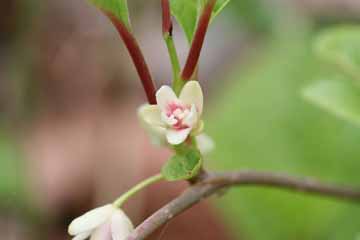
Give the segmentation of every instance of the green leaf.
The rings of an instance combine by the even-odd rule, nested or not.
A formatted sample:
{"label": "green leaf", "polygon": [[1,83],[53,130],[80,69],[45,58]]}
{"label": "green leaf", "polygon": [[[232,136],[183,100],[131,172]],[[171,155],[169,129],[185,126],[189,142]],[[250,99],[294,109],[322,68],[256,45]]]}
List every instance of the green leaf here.
{"label": "green leaf", "polygon": [[340,27],[334,28],[325,31],[319,35],[315,42],[315,50],[318,56],[332,64],[334,64],[340,68],[344,73],[348,74],[352,78],[360,80],[360,26],[342,26]]}
{"label": "green leaf", "polygon": [[194,148],[183,150],[179,152],[174,156],[163,166],[162,170],[162,174],[168,181],[185,180],[190,179],[194,177],[198,174],[200,169],[202,165],[202,158],[200,152]]}
{"label": "green leaf", "polygon": [[[184,31],[186,36],[189,43],[192,42],[193,37],[201,11],[207,2],[207,0],[170,0],[171,11],[173,16],[174,16]],[[213,13],[212,20],[221,12],[230,1],[231,0],[218,0],[214,8]]]}
{"label": "green leaf", "polygon": [[128,7],[127,0],[88,0],[91,2],[97,7],[103,11],[107,13],[111,14],[116,17],[129,29],[131,29],[131,25],[130,24]]}
{"label": "green leaf", "polygon": [[350,81],[346,81],[345,79],[338,79],[334,80],[323,80],[315,83],[304,90],[303,94],[306,99],[311,102],[329,112],[334,114],[340,118],[344,119],[360,126],[360,90],[356,87],[352,85]]}
{"label": "green leaf", "polygon": [[198,4],[197,0],[170,0],[170,4],[172,15],[175,17],[179,24],[182,28],[189,42],[191,42],[193,37],[194,32],[196,27],[198,16]]}

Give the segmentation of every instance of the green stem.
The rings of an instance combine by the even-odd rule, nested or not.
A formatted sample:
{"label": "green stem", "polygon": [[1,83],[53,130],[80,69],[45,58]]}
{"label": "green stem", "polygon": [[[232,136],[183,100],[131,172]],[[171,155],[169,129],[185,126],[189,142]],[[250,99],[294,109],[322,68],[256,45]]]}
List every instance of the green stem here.
{"label": "green stem", "polygon": [[160,181],[164,179],[164,178],[161,173],[157,175],[153,176],[146,179],[136,185],[128,191],[119,197],[113,204],[114,205],[118,208],[119,208],[131,197],[145,188],[150,185]]}
{"label": "green stem", "polygon": [[181,69],[180,64],[178,57],[177,51],[174,43],[173,38],[169,33],[165,33],[164,38],[168,51],[172,67],[173,75],[173,86],[174,90],[177,95],[179,94],[185,82],[181,79],[180,74]]}

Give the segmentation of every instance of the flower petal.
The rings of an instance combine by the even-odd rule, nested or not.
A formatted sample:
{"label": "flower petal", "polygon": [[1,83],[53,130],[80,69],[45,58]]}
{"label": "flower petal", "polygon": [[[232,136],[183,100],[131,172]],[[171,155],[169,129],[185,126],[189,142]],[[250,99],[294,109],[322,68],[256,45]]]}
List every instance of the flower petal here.
{"label": "flower petal", "polygon": [[166,136],[169,143],[173,145],[177,145],[180,144],[185,141],[188,136],[190,133],[192,129],[190,128],[185,128],[187,129],[180,130],[176,130],[170,129],[166,131]]}
{"label": "flower petal", "polygon": [[181,92],[179,98],[182,103],[190,105],[195,104],[196,107],[199,114],[200,115],[202,114],[203,108],[203,93],[200,84],[196,81],[190,81],[186,83]]}
{"label": "flower petal", "polygon": [[198,121],[196,126],[194,127],[193,128],[191,134],[192,136],[196,136],[201,134],[203,132],[204,128],[204,122],[205,121],[201,120],[199,121]]}
{"label": "flower petal", "polygon": [[98,227],[92,234],[90,240],[112,240],[111,231],[111,221],[109,218],[105,223]]}
{"label": "flower petal", "polygon": [[91,236],[92,231],[87,231],[89,232],[85,232],[77,235],[71,240],[84,240]]}
{"label": "flower petal", "polygon": [[112,240],[123,240],[127,238],[131,233],[134,229],[134,227],[132,223],[125,213],[121,210],[119,210],[115,212],[114,213],[111,220],[111,226]]}
{"label": "flower petal", "polygon": [[201,134],[196,137],[197,145],[201,153],[201,154],[206,155],[210,153],[215,147],[215,144],[211,137],[205,134]]}
{"label": "flower petal", "polygon": [[158,128],[151,133],[149,132],[150,141],[153,145],[158,146],[165,146],[167,145],[166,134],[166,129],[164,128]]}
{"label": "flower petal", "polygon": [[73,236],[88,232],[96,228],[102,224],[109,218],[111,217],[112,213],[116,210],[114,206],[110,204],[103,206],[92,210],[79,217],[72,221],[72,222],[69,226],[68,230],[69,234]]}
{"label": "flower petal", "polygon": [[195,104],[192,104],[191,110],[190,112],[185,118],[183,122],[186,125],[190,127],[192,127],[196,124],[198,120],[198,116]]}
{"label": "flower petal", "polygon": [[168,86],[163,86],[157,91],[156,95],[157,103],[161,111],[166,111],[168,104],[175,101],[176,103],[178,100],[178,99],[172,88]]}
{"label": "flower petal", "polygon": [[157,105],[151,105],[145,104],[140,107],[138,111],[138,115],[141,120],[142,121],[149,125],[162,126],[164,125],[161,119],[161,111]]}
{"label": "flower petal", "polygon": [[162,122],[161,118],[161,114],[160,110],[157,105],[148,105],[148,104],[140,107],[138,111],[138,115],[142,126],[146,131],[149,134],[151,142],[156,145],[165,145],[166,143],[166,133],[165,124]]}

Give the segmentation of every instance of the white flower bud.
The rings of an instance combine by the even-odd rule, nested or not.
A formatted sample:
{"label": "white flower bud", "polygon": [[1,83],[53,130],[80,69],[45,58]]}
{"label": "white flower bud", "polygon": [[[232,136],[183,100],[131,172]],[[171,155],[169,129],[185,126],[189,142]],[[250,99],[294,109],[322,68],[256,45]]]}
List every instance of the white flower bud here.
{"label": "white flower bud", "polygon": [[68,231],[70,235],[74,236],[73,240],[82,240],[86,239],[90,237],[93,240],[123,240],[127,238],[133,230],[134,228],[130,220],[125,213],[121,210],[110,204],[94,209],[75,219],[69,226]]}

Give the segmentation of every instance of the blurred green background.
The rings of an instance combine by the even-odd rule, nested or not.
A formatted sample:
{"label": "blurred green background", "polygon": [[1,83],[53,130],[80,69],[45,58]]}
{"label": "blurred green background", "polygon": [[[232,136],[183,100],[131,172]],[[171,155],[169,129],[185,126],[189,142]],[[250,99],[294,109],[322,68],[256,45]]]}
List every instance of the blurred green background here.
{"label": "blurred green background", "polygon": [[[133,69],[124,50],[110,25],[95,10],[84,3],[77,3],[49,1],[45,6],[36,1],[27,2],[6,0],[0,3],[1,14],[0,57],[0,208],[0,229],[4,229],[7,239],[67,239],[64,229],[71,218],[85,209],[107,198],[97,197],[108,190],[104,187],[94,195],[95,182],[100,182],[98,174],[91,180],[80,176],[87,176],[88,155],[93,157],[91,168],[105,158],[122,161],[131,171],[145,165],[138,159],[138,165],[127,166],[125,151],[135,152],[132,156],[143,159],[154,155],[148,147],[144,156],[136,155],[144,146],[135,145],[124,149],[120,146],[128,146],[122,134],[115,138],[110,134],[121,125],[126,129],[136,129],[138,136],[143,134],[134,122],[135,108],[144,100]],[[315,57],[312,49],[315,36],[323,29],[346,23],[358,24],[360,9],[358,1],[289,1],[233,0],[212,26],[203,56],[200,77],[206,87],[207,107],[206,132],[216,140],[216,149],[207,162],[208,168],[220,170],[257,169],[311,177],[332,183],[354,186],[360,186],[360,149],[357,141],[360,137],[360,128],[318,108],[303,99],[301,91],[308,85],[322,77],[333,74],[333,69]],[[234,190],[213,202],[216,207],[216,217],[234,239],[265,240],[294,239],[338,240],[360,238],[360,208],[357,204],[278,190],[246,187]],[[159,7],[156,1],[135,1],[130,4],[137,26],[136,30],[147,56],[154,59],[150,64],[158,83],[168,83],[169,68],[161,40]],[[120,142],[112,148],[105,142],[83,143],[98,137],[92,130],[110,142]],[[186,40],[179,36],[180,53],[186,53]],[[60,177],[72,179],[77,188],[60,187],[70,184]],[[146,163],[147,169],[158,169],[161,163]],[[63,147],[63,143],[70,140],[72,146]],[[122,153],[119,160],[111,151]],[[70,196],[56,195],[65,190]],[[46,233],[37,230],[43,226],[47,228]],[[92,154],[94,146],[102,151]],[[160,50],[153,52],[155,41]],[[192,239],[189,233],[180,239]],[[130,171],[121,164],[120,171]],[[140,176],[134,174],[128,179],[135,179]],[[71,172],[69,167],[82,169]],[[84,158],[80,166],[77,158]],[[89,121],[94,126],[86,128]],[[160,35],[154,38],[154,31]],[[117,174],[119,182],[123,179]],[[159,58],[164,59],[157,64]]]}
{"label": "blurred green background", "polygon": [[[221,112],[211,116],[208,126],[217,143],[217,149],[212,158],[214,167],[224,169],[255,169],[289,173],[300,176],[309,176],[329,182],[356,186],[360,182],[358,171],[360,164],[358,157],[360,152],[356,144],[360,132],[357,127],[320,110],[301,99],[301,88],[323,70],[312,56],[309,41],[294,43],[285,42],[272,44],[260,61],[233,74],[231,78],[243,80],[236,84],[224,88],[221,95],[217,97],[216,108]],[[360,221],[357,217],[360,209],[355,205],[317,197],[275,190],[241,189],[233,190],[220,201],[219,206],[225,211],[229,223],[236,229],[243,229],[240,233],[251,239],[354,239],[358,233]],[[259,73],[258,68],[263,69]]]}

